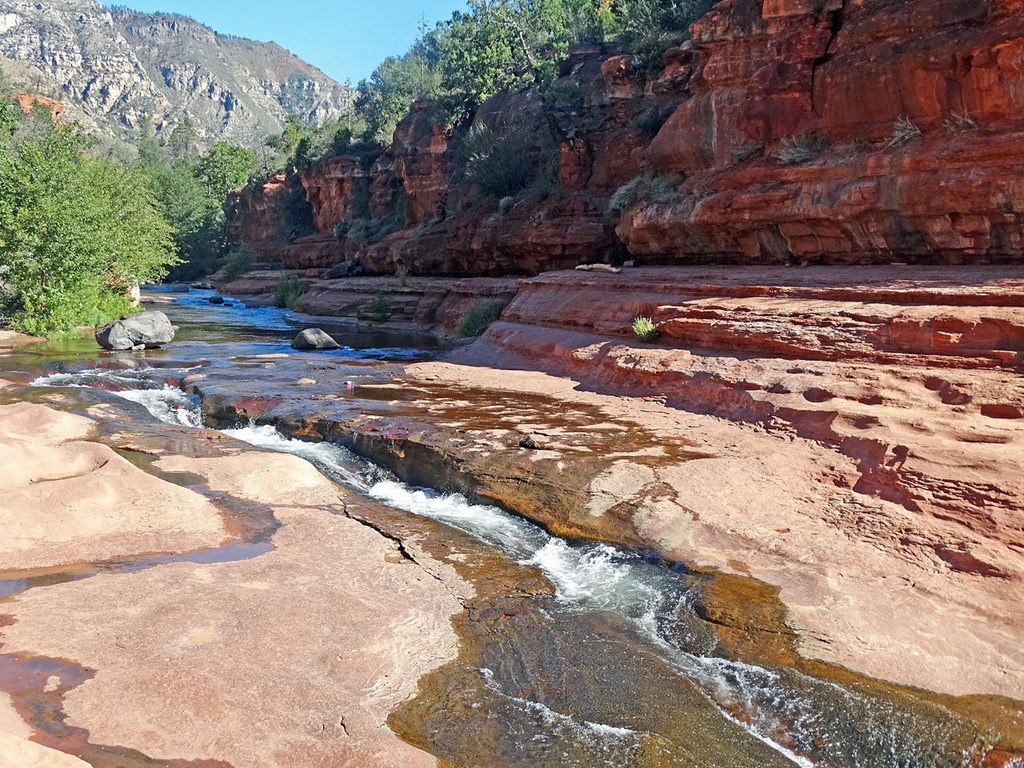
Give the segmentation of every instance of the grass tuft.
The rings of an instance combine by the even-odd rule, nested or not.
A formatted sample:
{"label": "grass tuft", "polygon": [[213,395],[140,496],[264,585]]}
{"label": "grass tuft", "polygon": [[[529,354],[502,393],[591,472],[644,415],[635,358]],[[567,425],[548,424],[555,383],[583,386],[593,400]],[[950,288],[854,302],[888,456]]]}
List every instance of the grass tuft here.
{"label": "grass tuft", "polygon": [[492,300],[480,300],[461,317],[457,327],[457,331],[460,337],[471,338],[481,336],[491,324],[499,318],[504,307],[502,301]]}
{"label": "grass tuft", "polygon": [[632,324],[632,328],[634,333],[639,340],[647,342],[653,341],[660,336],[660,331],[657,324],[650,317],[640,316],[635,318]]}

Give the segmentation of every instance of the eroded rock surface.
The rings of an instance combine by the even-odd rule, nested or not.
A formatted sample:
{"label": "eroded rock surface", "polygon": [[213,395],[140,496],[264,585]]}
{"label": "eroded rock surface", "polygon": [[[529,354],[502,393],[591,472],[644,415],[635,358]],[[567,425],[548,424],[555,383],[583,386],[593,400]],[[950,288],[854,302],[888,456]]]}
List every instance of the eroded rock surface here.
{"label": "eroded rock surface", "polygon": [[[279,523],[270,550],[213,550],[193,559],[119,572],[101,572],[84,580],[30,589],[0,606],[4,674],[33,658],[60,659],[42,691],[29,691],[21,684],[11,706],[0,693],[0,765],[68,767],[89,764],[51,748],[94,754],[94,744],[134,750],[161,764],[245,765],[270,767],[436,765],[436,759],[398,739],[386,726],[390,711],[414,694],[419,676],[455,657],[456,639],[449,620],[475,592],[452,571],[410,545],[416,559],[391,539],[353,518],[363,502],[350,500],[309,464],[295,457],[262,453],[211,443],[212,457],[195,459],[166,455],[156,463],[158,471],[201,481],[223,507],[135,468],[116,485],[119,495],[97,500],[78,516],[124,526],[116,511],[149,504],[153,542],[140,551],[167,551],[177,539],[167,529],[191,496],[211,512],[219,532],[224,508],[236,516],[271,510]],[[91,432],[91,421],[38,406],[5,407],[1,421],[13,450],[43,452],[69,433],[80,439]],[[19,537],[35,554],[5,561],[4,568],[57,562],[45,537],[59,529]],[[48,691],[64,700],[61,708],[75,736],[48,721],[24,723]],[[90,543],[104,541],[104,530],[88,530],[74,542],[80,559],[109,557]],[[180,495],[170,510],[153,503],[160,494]],[[216,541],[192,541],[192,548],[217,546]],[[35,505],[36,516],[54,507],[48,502]]]}
{"label": "eroded rock surface", "polygon": [[[749,574],[779,587],[804,653],[882,678],[943,692],[1024,696],[1024,658],[1016,641],[1022,630],[1015,606],[1024,578],[1024,492],[1019,473],[1024,435],[1020,308],[1023,285],[1015,271],[980,269],[729,268],[625,270],[621,275],[558,273],[522,282],[518,295],[480,343],[456,354],[451,364],[425,363],[409,369],[416,381],[358,386],[353,395],[335,393],[324,370],[312,377],[327,384],[290,393],[300,371],[284,366],[263,376],[263,405],[255,410],[243,384],[199,376],[185,382],[203,395],[206,417],[226,423],[255,416],[297,434],[339,441],[392,468],[408,481],[456,489],[519,511],[558,532],[653,547],[668,557]],[[652,315],[664,333],[657,344],[640,344],[632,337],[631,320],[638,315]]]}
{"label": "eroded rock surface", "polygon": [[[807,652],[886,678],[937,690],[1024,695],[1024,656],[1010,639],[1022,631],[1012,606],[1024,580],[1024,489],[1018,476],[1024,441],[1024,382],[1021,377],[1020,277],[1010,273],[931,270],[904,277],[899,270],[691,270],[600,277],[582,286],[577,276],[557,275],[527,284],[483,343],[458,357],[470,365],[454,368],[425,364],[416,370],[505,390],[550,391],[570,402],[587,402],[651,428],[658,435],[684,435],[707,457],[655,468],[656,480],[638,492],[628,475],[617,485],[633,504],[630,519],[639,535],[673,556],[745,571],[780,587]],[[628,342],[629,319],[647,313],[663,321],[664,343],[651,346]],[[591,486],[592,504],[603,510],[608,476],[599,476]],[[549,371],[545,374],[487,371],[487,367]],[[609,398],[606,394],[657,398],[656,402]]]}
{"label": "eroded rock surface", "polygon": [[[297,311],[317,317],[338,318],[356,322],[361,329],[372,330],[381,326],[429,332],[440,339],[458,337],[461,320],[476,308],[491,308],[499,310],[508,304],[517,292],[517,280],[513,278],[469,278],[461,280],[430,278],[373,278],[353,277],[342,279],[308,278],[302,272],[289,272],[301,281],[304,292],[294,306]],[[224,286],[225,291],[248,302],[261,303],[274,293],[282,275],[280,271],[256,270]]]}
{"label": "eroded rock surface", "polygon": [[87,439],[93,435],[94,425],[88,418],[62,413],[41,405],[22,403],[0,407],[0,462],[5,467],[0,482],[0,526],[5,534],[0,539],[0,570],[46,567],[151,552],[180,552],[219,545],[227,536],[218,511],[201,494],[163,482],[143,472],[109,447]]}
{"label": "eroded rock surface", "polygon": [[455,157],[462,137],[432,123],[423,104],[397,126],[393,148],[378,159],[334,158],[311,167],[302,178],[317,233],[287,244],[255,236],[242,205],[233,225],[240,241],[255,250],[269,250],[289,269],[327,269],[337,261],[357,262],[369,274],[481,275],[532,274],[597,261],[689,264],[727,261],[746,264],[985,263],[1019,263],[1024,245],[1024,76],[1024,37],[1018,0],[922,0],[911,5],[893,0],[772,2],[724,0],[693,25],[691,41],[666,53],[660,70],[645,73],[634,69],[628,56],[580,48],[562,65],[562,77],[544,99],[534,91],[494,96],[478,109],[472,129],[517,141],[517,134],[501,135],[502,126],[515,126],[530,137],[520,153],[536,166],[557,171],[557,181],[496,196],[460,173]]}

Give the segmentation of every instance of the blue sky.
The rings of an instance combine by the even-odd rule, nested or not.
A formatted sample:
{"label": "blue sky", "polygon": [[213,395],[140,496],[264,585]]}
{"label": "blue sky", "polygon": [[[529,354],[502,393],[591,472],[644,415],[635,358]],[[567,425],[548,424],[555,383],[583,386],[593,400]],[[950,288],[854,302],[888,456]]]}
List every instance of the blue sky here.
{"label": "blue sky", "polygon": [[175,12],[190,16],[220,32],[266,41],[272,40],[287,48],[340,82],[349,77],[354,84],[368,75],[385,56],[404,53],[418,35],[418,23],[424,15],[431,28],[436,21],[449,18],[453,11],[466,9],[465,0],[126,0],[104,0],[106,5],[117,4],[148,12],[157,11]]}

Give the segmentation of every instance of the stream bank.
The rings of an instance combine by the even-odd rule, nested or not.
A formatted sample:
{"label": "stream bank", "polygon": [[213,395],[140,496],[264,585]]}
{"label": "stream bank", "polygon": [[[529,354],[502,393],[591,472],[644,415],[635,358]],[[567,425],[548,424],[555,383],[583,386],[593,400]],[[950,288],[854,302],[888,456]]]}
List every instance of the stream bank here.
{"label": "stream bank", "polygon": [[[213,452],[238,438],[307,458],[357,495],[446,522],[444,533],[423,545],[399,536],[390,551],[399,559],[426,562],[417,552],[448,551],[459,537],[450,530],[471,521],[479,544],[455,548],[449,563],[477,593],[457,592],[465,611],[455,623],[461,642],[459,656],[421,680],[420,696],[390,715],[391,726],[411,742],[455,764],[564,764],[707,765],[709,747],[731,765],[1004,765],[1011,757],[989,747],[999,723],[1004,746],[1012,747],[1012,709],[986,698],[968,718],[918,692],[892,689],[849,676],[838,689],[839,672],[812,676],[788,668],[792,631],[778,632],[785,610],[752,580],[711,581],[687,566],[599,544],[552,539],[547,533],[454,497],[434,496],[369,475],[357,459],[331,443],[295,442],[249,425],[251,415],[289,430],[301,420],[282,417],[303,403],[323,417],[345,411],[355,419],[409,418],[409,409],[491,452],[508,445],[511,423],[524,426],[539,438],[566,443],[531,450],[513,446],[519,458],[547,450],[555,471],[573,458],[572,445],[586,433],[591,454],[605,455],[612,447],[650,469],[705,460],[691,437],[666,454],[649,448],[660,437],[599,403],[555,410],[544,396],[493,403],[495,388],[474,394],[440,379],[450,364],[401,362],[423,356],[413,350],[346,350],[333,355],[298,355],[287,351],[286,330],[255,332],[256,317],[242,313],[233,331],[193,308],[183,310],[182,342],[166,352],[106,357],[98,366],[94,355],[65,353],[20,358],[15,365],[48,374],[48,389],[32,388],[30,397],[86,402],[93,410],[114,408],[112,431],[125,446],[145,449],[151,439]],[[237,432],[224,433],[202,428],[191,401],[177,388],[182,384],[202,387],[208,404],[221,392],[245,411]],[[165,467],[191,482],[214,463],[185,458]],[[755,659],[742,645],[764,649],[757,632],[783,638],[776,657]],[[458,570],[466,559],[506,565],[477,571],[473,579]],[[763,612],[755,621],[736,607],[736,597]],[[539,421],[544,414],[568,420],[563,431]],[[391,431],[391,453],[400,454],[406,437]],[[180,564],[164,564],[124,578],[152,575]],[[491,555],[495,544],[512,547],[502,556]],[[336,385],[346,380],[357,382],[352,393]],[[422,374],[423,387],[412,386],[409,376]],[[687,727],[701,733],[699,742],[686,735]],[[254,565],[275,553],[263,553],[250,560]],[[728,598],[715,604],[715,590]],[[610,485],[601,497],[616,497]],[[478,527],[491,519],[498,528]]]}
{"label": "stream bank", "polygon": [[[291,434],[340,441],[414,482],[434,483],[501,504],[556,531],[654,549],[665,557],[751,576],[779,588],[803,656],[840,664],[875,677],[955,695],[978,693],[1024,698],[1024,626],[1015,608],[1024,579],[1024,496],[1019,470],[1024,441],[1024,326],[1019,319],[1024,283],[1017,271],[994,267],[696,268],[628,269],[619,274],[563,272],[520,281],[517,295],[482,340],[438,362],[411,365],[384,386],[362,387],[357,402],[314,384],[297,393],[287,373],[268,373],[262,398],[242,402],[245,386],[215,377],[189,379],[185,384],[203,396],[204,413],[216,422],[250,417],[279,423]],[[635,342],[629,324],[639,314],[659,321],[662,336],[655,345]],[[878,611],[879,593],[889,595],[898,611]],[[344,296],[346,281],[328,281]]]}

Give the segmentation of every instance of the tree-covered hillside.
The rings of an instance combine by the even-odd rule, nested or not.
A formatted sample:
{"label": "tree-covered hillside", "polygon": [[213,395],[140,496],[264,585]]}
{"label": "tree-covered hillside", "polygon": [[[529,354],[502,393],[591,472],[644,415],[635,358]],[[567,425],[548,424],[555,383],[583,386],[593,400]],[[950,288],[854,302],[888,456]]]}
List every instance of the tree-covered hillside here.
{"label": "tree-covered hillside", "polygon": [[469,0],[467,10],[426,30],[405,54],[387,59],[358,88],[357,113],[365,124],[364,140],[388,146],[395,127],[415,100],[435,101],[438,120],[454,126],[465,121],[482,102],[500,91],[517,89],[532,84],[543,88],[552,82],[571,44],[616,44],[633,53],[635,67],[653,66],[664,50],[686,38],[688,26],[712,6],[711,0]]}

